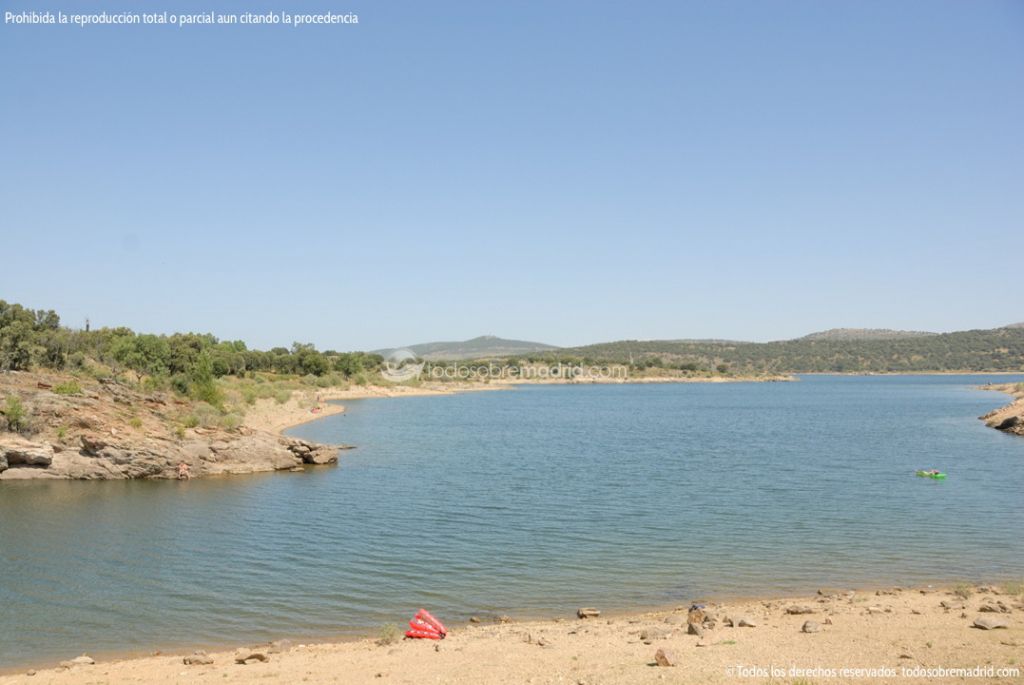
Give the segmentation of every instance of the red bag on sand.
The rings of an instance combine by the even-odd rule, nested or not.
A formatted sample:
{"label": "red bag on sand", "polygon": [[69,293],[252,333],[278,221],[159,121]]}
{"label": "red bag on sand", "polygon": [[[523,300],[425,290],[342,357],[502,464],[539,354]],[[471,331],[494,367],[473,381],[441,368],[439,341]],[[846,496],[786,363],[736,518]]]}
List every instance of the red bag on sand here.
{"label": "red bag on sand", "polygon": [[433,633],[442,634],[435,627],[424,621],[418,618],[414,618],[409,621],[409,625],[412,630],[419,630]]}
{"label": "red bag on sand", "polygon": [[443,635],[446,635],[447,631],[446,627],[426,610],[421,608],[414,617],[425,622],[431,626],[436,630]]}
{"label": "red bag on sand", "polygon": [[410,629],[405,632],[406,637],[411,638],[440,640],[442,636],[438,633],[433,631],[428,631],[417,629]]}

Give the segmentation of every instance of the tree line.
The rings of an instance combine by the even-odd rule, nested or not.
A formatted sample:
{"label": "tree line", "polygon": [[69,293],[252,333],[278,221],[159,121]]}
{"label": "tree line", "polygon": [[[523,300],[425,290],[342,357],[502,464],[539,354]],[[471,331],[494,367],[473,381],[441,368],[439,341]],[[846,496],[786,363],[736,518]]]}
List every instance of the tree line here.
{"label": "tree line", "polygon": [[[774,374],[828,372],[865,373],[949,371],[1024,371],[1024,326],[965,331],[935,335],[877,339],[801,339],[764,343],[744,343],[717,341],[621,341],[519,356],[509,361],[536,363],[626,364],[637,371],[660,368],[696,373]],[[383,359],[380,355],[363,352],[318,351],[313,345],[300,343],[263,351],[248,348],[245,342],[220,340],[211,334],[177,333],[170,335],[143,334],[121,327],[83,331],[62,327],[59,316],[52,310],[34,310],[0,300],[0,370],[23,370],[36,366],[55,369],[84,368],[92,361],[135,374],[139,382],[145,378],[186,392],[225,375],[243,376],[257,372],[320,377],[333,373],[351,379],[379,372]]]}
{"label": "tree line", "polygon": [[558,355],[574,355],[607,362],[630,363],[634,366],[713,369],[724,367],[735,373],[875,373],[953,371],[1024,371],[1024,327],[1007,327],[994,329],[963,331],[936,335],[878,339],[801,339],[764,343],[681,341],[621,341],[559,350]]}
{"label": "tree line", "polygon": [[61,325],[59,316],[52,310],[34,310],[0,300],[0,370],[26,370],[36,366],[50,369],[83,368],[92,361],[115,369],[133,372],[139,381],[145,378],[161,380],[180,390],[226,375],[242,376],[258,371],[288,374],[321,376],[332,373],[352,377],[378,370],[383,360],[380,355],[358,352],[318,351],[312,344],[294,343],[291,348],[278,347],[265,351],[249,349],[243,341],[223,341],[210,334],[180,333],[161,335],[137,333],[126,327],[74,330]]}

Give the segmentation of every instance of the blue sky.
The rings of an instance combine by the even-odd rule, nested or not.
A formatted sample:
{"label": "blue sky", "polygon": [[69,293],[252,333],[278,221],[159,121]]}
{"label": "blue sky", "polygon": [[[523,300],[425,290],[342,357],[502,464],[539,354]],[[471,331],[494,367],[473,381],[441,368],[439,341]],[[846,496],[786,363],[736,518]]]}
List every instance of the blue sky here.
{"label": "blue sky", "polygon": [[310,340],[322,348],[363,349],[491,334],[569,345],[618,339],[715,337],[769,341],[841,325],[942,330],[986,328],[1022,320],[1020,243],[1024,229],[1024,4],[1018,2],[444,2],[121,2],[1,1],[2,10],[264,10],[357,11],[356,27],[0,27],[0,128],[0,298],[58,310],[68,325],[127,325],[142,331],[198,330],[264,347]]}

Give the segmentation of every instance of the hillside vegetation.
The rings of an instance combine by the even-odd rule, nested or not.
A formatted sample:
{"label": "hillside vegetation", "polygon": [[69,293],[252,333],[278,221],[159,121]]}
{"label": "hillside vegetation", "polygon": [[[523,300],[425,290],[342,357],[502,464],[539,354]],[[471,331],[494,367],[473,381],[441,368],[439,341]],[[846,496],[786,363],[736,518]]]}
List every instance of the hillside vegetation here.
{"label": "hillside vegetation", "polygon": [[56,312],[32,310],[0,300],[0,480],[178,478],[302,469],[305,465],[336,463],[338,447],[311,443],[242,424],[246,411],[260,403],[278,405],[294,402],[295,391],[358,379],[368,367],[376,369],[379,358],[360,354],[319,353],[309,345],[296,345],[290,350],[250,351],[240,342],[219,341],[211,335],[183,334],[164,336],[137,334],[125,328],[75,331],[61,326]]}
{"label": "hillside vegetation", "polygon": [[[413,347],[413,351],[425,359],[504,359],[507,364],[573,363],[627,366],[632,377],[677,371],[689,376],[760,376],[821,372],[862,373],[951,371],[1024,371],[1024,327],[1009,327],[938,334],[862,329],[836,329],[794,340],[763,343],[705,340],[621,341],[570,348],[551,348],[545,345],[486,336],[461,343],[431,343]],[[217,407],[223,403],[223,378],[250,396],[257,391],[273,392],[268,386],[256,388],[252,381],[271,380],[327,387],[379,382],[383,357],[378,353],[319,351],[312,345],[299,343],[265,351],[249,349],[243,341],[222,341],[209,334],[187,333],[160,335],[137,333],[127,328],[104,328],[87,332],[63,327],[55,311],[33,310],[0,300],[0,370],[26,370],[33,366],[94,376],[129,374],[144,389],[167,389]]]}
{"label": "hillside vegetation", "polygon": [[562,349],[556,354],[560,358],[573,357],[605,362],[615,362],[678,368],[716,369],[727,368],[732,372],[745,374],[834,372],[849,373],[921,372],[940,371],[1024,371],[1024,328],[1007,327],[988,330],[975,330],[940,334],[877,338],[815,337],[767,343],[733,343],[654,341],[623,341]]}
{"label": "hillside vegetation", "polygon": [[35,367],[84,373],[100,377],[113,373],[130,372],[149,389],[172,389],[212,403],[217,399],[213,380],[226,376],[244,377],[263,372],[286,376],[326,377],[324,384],[344,384],[348,381],[365,382],[367,375],[376,373],[382,360],[381,356],[359,352],[317,351],[313,345],[295,342],[290,349],[281,347],[265,351],[249,349],[243,341],[222,341],[210,334],[188,333],[161,335],[138,333],[124,327],[89,330],[74,330],[61,326],[59,317],[53,310],[34,310],[0,300],[0,371],[29,369]]}

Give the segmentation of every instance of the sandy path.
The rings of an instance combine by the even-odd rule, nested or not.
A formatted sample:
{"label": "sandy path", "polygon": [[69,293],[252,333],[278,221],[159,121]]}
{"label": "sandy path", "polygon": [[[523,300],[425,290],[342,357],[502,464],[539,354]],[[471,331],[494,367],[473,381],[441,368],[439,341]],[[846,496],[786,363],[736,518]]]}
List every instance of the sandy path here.
{"label": "sandy path", "polygon": [[[279,652],[256,647],[270,659],[265,663],[235,664],[235,657],[250,650],[214,653],[212,665],[184,666],[181,655],[158,656],[1,677],[0,685],[19,683],[326,683],[466,683],[542,683],[580,685],[651,683],[1024,683],[1024,605],[1020,596],[1000,595],[994,590],[977,591],[966,601],[947,591],[894,590],[889,593],[862,592],[769,601],[749,601],[708,606],[719,622],[701,638],[687,633],[685,609],[592,619],[457,626],[442,643],[412,639],[380,647],[372,641],[286,646]],[[901,670],[939,667],[992,668],[978,677],[938,677]],[[1008,629],[980,630],[970,626],[978,616],[1007,620]],[[653,665],[657,649],[672,651],[679,665],[665,668]],[[980,613],[979,607],[1001,601],[1012,613]],[[748,617],[756,627],[727,627],[722,619]],[[843,668],[877,669],[874,677],[838,672]],[[814,613],[790,616],[785,608],[795,605],[809,606]],[[806,634],[800,629],[808,619],[819,623],[820,631]],[[837,669],[836,675],[796,671],[792,669]],[[955,608],[942,608],[943,600]]]}

